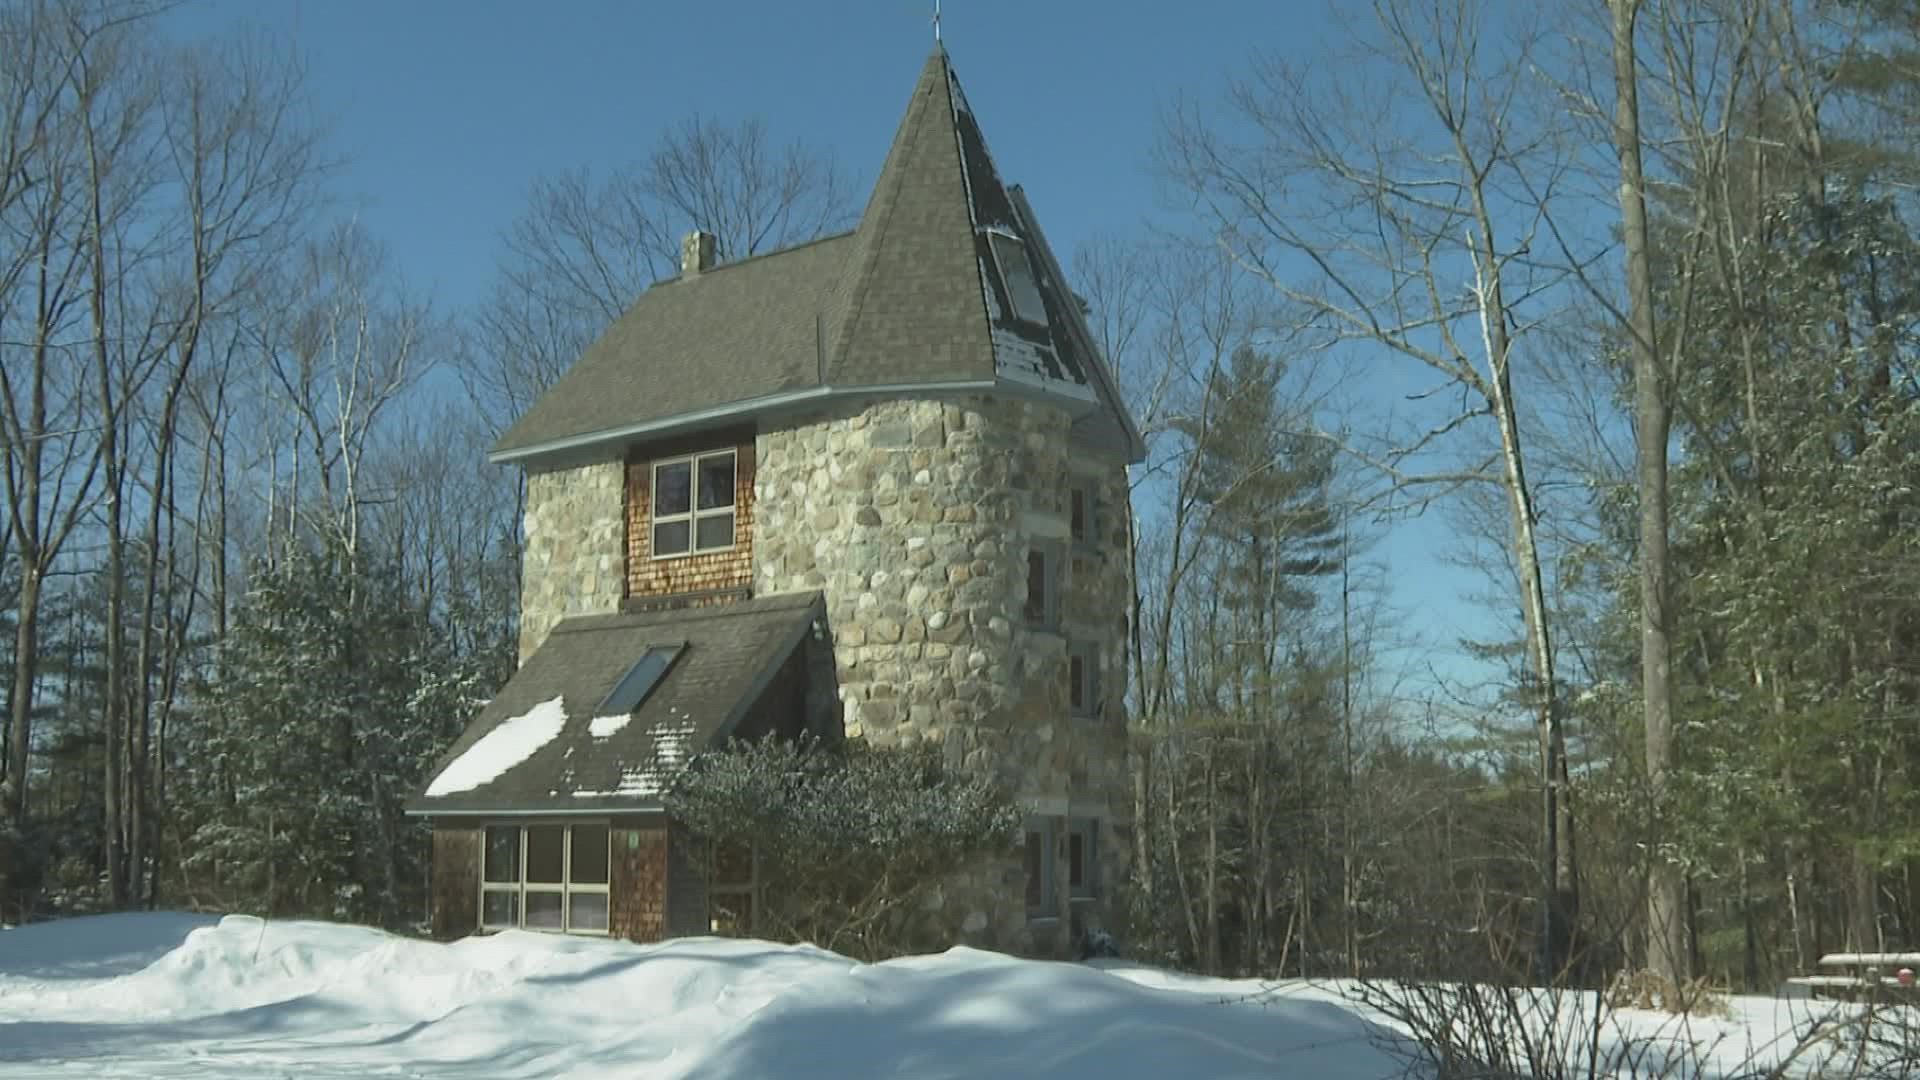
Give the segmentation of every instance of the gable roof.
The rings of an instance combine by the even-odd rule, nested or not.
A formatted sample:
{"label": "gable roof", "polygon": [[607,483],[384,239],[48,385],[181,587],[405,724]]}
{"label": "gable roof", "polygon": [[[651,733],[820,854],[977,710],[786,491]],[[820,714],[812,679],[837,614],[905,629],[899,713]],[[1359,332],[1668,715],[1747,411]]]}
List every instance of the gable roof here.
{"label": "gable roof", "polygon": [[[411,814],[642,812],[659,809],[659,797],[685,759],[728,738],[825,609],[819,592],[778,595],[703,608],[575,618],[561,622],[443,756],[406,811]],[[679,647],[679,654],[630,715],[595,718],[596,709],[649,649]]]}
{"label": "gable roof", "polygon": [[[655,284],[503,435],[490,454],[494,461],[532,460],[570,451],[591,451],[834,397],[920,390],[1009,390],[1054,398],[1081,421],[1104,410],[1114,415],[1076,427],[1138,462],[1145,451],[1086,328],[1084,317],[1023,198],[1003,184],[943,47],[934,49],[920,75],[861,220],[854,231]],[[1019,304],[1009,277],[1021,278],[1022,259],[1045,308],[1044,321]]]}

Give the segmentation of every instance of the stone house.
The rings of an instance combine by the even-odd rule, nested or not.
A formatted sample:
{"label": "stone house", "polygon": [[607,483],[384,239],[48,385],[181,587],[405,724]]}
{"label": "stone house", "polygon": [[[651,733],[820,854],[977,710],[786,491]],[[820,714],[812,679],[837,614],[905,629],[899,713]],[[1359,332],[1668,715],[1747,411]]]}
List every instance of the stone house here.
{"label": "stone house", "polygon": [[1122,696],[1127,610],[1128,469],[1145,451],[1061,269],[1019,187],[1004,185],[942,48],[923,69],[862,218],[851,232],[721,265],[708,234],[687,237],[680,277],[653,285],[500,440],[490,457],[526,470],[527,494],[519,670],[450,749],[408,811],[433,823],[433,930],[442,937],[513,926],[635,938],[750,930],[756,890],[749,864],[709,880],[691,870],[688,836],[661,812],[660,790],[687,755],[737,737],[837,734],[884,743],[936,740],[952,762],[1000,770],[1029,814],[1024,853],[957,872],[938,910],[958,941],[1021,952],[1049,952],[1115,915],[1106,908],[1126,874],[1130,809]]}

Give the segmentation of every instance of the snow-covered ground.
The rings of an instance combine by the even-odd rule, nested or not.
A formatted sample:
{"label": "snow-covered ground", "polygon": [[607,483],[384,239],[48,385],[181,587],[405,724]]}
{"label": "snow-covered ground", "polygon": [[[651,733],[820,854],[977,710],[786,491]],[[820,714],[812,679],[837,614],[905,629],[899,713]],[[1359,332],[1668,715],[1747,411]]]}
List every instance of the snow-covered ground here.
{"label": "snow-covered ground", "polygon": [[[1388,1035],[1342,998],[1341,986],[1220,981],[1116,963],[1097,966],[1024,961],[967,949],[867,966],[815,948],[702,937],[649,946],[513,932],[446,945],[404,939],[359,926],[161,913],[75,919],[0,931],[0,1075],[116,1077],[551,1076],[826,1078],[1062,1077],[1107,1080],[1240,1077],[1375,1078],[1401,1075],[1404,1064],[1380,1045]],[[1788,1018],[1782,1002],[1739,1001],[1735,1021],[1697,1021],[1693,1036],[1718,1040],[1729,1064],[1776,1035]]]}

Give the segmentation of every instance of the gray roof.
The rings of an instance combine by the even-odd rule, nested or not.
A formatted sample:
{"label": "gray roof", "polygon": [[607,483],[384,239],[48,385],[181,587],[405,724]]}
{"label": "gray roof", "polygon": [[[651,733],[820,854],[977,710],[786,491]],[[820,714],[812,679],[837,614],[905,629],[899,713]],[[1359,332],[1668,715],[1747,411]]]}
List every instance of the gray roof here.
{"label": "gray roof", "polygon": [[[617,449],[631,440],[748,418],[758,412],[831,395],[880,393],[903,386],[980,389],[998,386],[1057,396],[1082,417],[1075,430],[1139,460],[1145,452],[1093,344],[1076,301],[1023,199],[1003,184],[943,48],[936,48],[923,68],[860,223],[854,231],[655,284],[498,440],[494,460],[530,460],[568,451]],[[1047,314],[1045,326],[1014,319],[1007,286],[987,239],[991,231],[1017,238],[1027,246]]]}
{"label": "gray roof", "polygon": [[[561,622],[438,762],[428,782],[406,808],[413,814],[650,811],[659,808],[659,795],[688,756],[723,741],[738,725],[825,608],[818,592],[772,596],[703,608],[576,618]],[[511,723],[521,723],[558,697],[566,716],[558,731],[494,778],[471,788],[429,796],[437,779],[486,737]],[[598,739],[592,731],[595,709],[649,647],[684,645],[676,660],[624,726]],[[479,754],[490,758],[501,741],[515,741],[510,730]]]}

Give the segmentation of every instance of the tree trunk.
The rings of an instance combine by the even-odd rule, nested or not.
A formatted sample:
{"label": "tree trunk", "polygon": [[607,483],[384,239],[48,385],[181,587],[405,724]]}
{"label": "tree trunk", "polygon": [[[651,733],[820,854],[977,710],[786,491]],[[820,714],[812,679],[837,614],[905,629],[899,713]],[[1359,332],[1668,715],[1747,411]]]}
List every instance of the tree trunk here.
{"label": "tree trunk", "polygon": [[[1661,809],[1674,756],[1671,708],[1668,528],[1668,443],[1671,425],[1669,403],[1657,345],[1637,87],[1635,30],[1640,0],[1610,0],[1616,100],[1614,136],[1621,175],[1620,202],[1627,285],[1634,392],[1636,479],[1639,499],[1638,556],[1641,593],[1641,659],[1647,777],[1656,809]],[[1676,984],[1692,977],[1685,902],[1686,888],[1681,868],[1656,858],[1649,871],[1648,920],[1648,967]]]}

